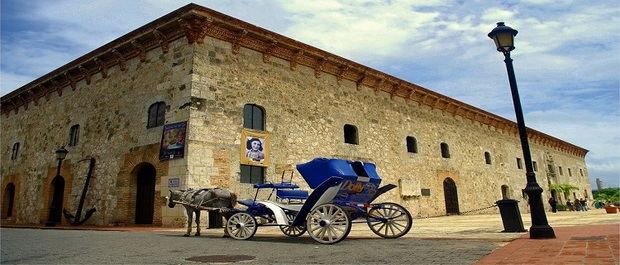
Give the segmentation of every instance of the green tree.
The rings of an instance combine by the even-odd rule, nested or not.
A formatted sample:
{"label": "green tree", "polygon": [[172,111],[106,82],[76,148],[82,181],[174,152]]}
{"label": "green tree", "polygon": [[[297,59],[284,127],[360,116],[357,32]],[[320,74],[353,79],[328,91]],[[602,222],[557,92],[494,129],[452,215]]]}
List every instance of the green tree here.
{"label": "green tree", "polygon": [[553,191],[557,194],[559,193],[564,195],[564,198],[568,198],[570,196],[570,192],[574,190],[578,190],[579,188],[571,184],[565,183],[551,183],[549,186],[549,190],[552,191]]}
{"label": "green tree", "polygon": [[602,189],[594,193],[594,199],[598,201],[605,203],[605,205],[620,204],[620,188],[605,188],[607,189]]}

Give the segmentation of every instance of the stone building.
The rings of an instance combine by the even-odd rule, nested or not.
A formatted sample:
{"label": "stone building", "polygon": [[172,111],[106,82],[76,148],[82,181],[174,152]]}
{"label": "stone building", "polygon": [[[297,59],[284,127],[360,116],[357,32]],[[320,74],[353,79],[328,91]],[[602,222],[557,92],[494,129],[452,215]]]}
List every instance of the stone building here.
{"label": "stone building", "polygon": [[[170,209],[164,206],[168,188],[207,187],[225,187],[246,198],[255,194],[251,183],[280,180],[282,172],[304,187],[305,183],[293,166],[318,157],[334,157],[374,162],[384,182],[400,185],[380,199],[404,204],[416,217],[462,212],[491,205],[503,196],[520,200],[521,211],[527,211],[522,190],[527,184],[516,123],[417,85],[195,4],[190,4],[133,31],[33,81],[2,97],[1,154],[2,223],[41,224],[64,208],[73,213],[78,206],[88,166],[84,159],[94,157],[96,164],[83,207],[98,209],[86,224],[99,225],[126,225],[138,223],[171,226],[182,225],[186,216],[179,208]],[[537,180],[544,189],[543,200],[549,196],[548,183],[570,183],[580,188],[574,196],[591,198],[584,149],[533,129],[528,129]],[[266,158],[257,163],[245,161],[246,139],[262,134]],[[53,152],[64,144],[69,151],[57,177],[57,161]],[[183,144],[181,151],[168,158],[167,145]],[[164,135],[164,126],[179,125],[184,130]]]}

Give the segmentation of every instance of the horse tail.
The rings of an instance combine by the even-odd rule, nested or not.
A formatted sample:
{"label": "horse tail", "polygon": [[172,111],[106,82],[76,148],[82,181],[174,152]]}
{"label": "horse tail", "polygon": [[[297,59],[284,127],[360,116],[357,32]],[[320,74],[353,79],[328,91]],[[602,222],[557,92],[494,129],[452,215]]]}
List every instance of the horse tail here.
{"label": "horse tail", "polygon": [[237,203],[237,195],[235,193],[231,192],[231,196],[230,207],[233,208],[234,208]]}

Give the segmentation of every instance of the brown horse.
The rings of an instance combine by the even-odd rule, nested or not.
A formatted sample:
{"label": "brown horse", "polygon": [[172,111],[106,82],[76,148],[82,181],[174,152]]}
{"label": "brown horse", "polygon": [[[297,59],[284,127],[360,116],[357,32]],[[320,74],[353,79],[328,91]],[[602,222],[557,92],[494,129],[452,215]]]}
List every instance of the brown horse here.
{"label": "brown horse", "polygon": [[170,208],[174,208],[177,202],[181,202],[185,209],[188,217],[187,232],[184,236],[190,236],[192,229],[192,223],[193,215],[195,214],[196,231],[195,236],[200,236],[200,213],[201,211],[200,206],[207,207],[229,209],[233,208],[237,202],[237,195],[225,189],[215,188],[213,189],[202,189],[174,190],[169,190],[168,205]]}

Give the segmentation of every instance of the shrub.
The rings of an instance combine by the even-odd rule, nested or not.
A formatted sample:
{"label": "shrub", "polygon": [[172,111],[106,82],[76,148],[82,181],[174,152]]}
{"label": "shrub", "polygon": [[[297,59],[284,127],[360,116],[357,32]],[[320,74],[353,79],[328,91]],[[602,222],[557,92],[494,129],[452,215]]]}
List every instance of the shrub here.
{"label": "shrub", "polygon": [[567,205],[563,204],[557,204],[557,210],[560,211],[567,211],[568,207]]}

